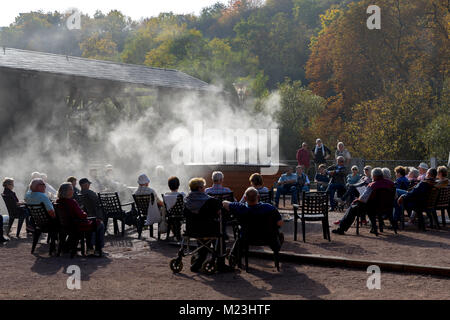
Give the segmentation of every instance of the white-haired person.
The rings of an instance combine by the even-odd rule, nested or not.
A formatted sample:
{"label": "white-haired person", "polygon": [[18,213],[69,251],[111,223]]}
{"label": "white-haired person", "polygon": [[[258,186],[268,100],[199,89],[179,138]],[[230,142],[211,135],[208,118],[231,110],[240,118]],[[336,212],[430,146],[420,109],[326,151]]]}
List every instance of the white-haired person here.
{"label": "white-haired person", "polygon": [[231,190],[228,188],[223,186],[224,176],[224,174],[220,171],[214,171],[212,174],[212,179],[213,185],[205,190],[206,193],[214,195],[219,194],[231,193]]}
{"label": "white-haired person", "polygon": [[31,205],[37,205],[43,203],[47,211],[52,218],[56,218],[55,210],[51,201],[48,196],[46,192],[46,184],[42,178],[34,178],[31,182],[29,186],[29,190],[25,196],[25,203]]}
{"label": "white-haired person", "polygon": [[145,226],[150,226],[155,223],[159,223],[161,218],[161,214],[159,208],[164,205],[162,201],[157,194],[153,189],[149,187],[150,180],[146,174],[141,174],[138,178],[137,182],[139,186],[134,195],[149,195],[153,194],[155,201],[149,204]]}
{"label": "white-haired person", "polygon": [[383,175],[385,179],[391,180],[392,178],[391,170],[389,168],[385,167],[383,168],[382,169]]}
{"label": "white-haired person", "polygon": [[427,172],[429,168],[427,164],[423,162],[419,164],[418,168],[419,172],[419,176],[418,179],[419,181],[423,181],[425,178],[427,174]]}
{"label": "white-haired person", "polygon": [[352,157],[351,156],[350,152],[346,149],[343,142],[338,142],[337,146],[337,150],[335,152],[335,158],[336,160],[339,156],[343,156],[345,159],[345,164],[346,166],[350,166]]}
{"label": "white-haired person", "polygon": [[[55,211],[54,207],[46,192],[46,184],[42,178],[34,178],[29,185],[29,189],[25,195],[25,203],[29,205],[38,205],[43,203],[50,217],[49,224],[48,228],[50,232],[57,232],[59,224]],[[50,256],[56,251],[55,243],[51,240],[50,249]]]}
{"label": "white-haired person", "polygon": [[56,199],[57,197],[57,192],[55,188],[49,184],[47,180],[48,178],[46,173],[41,173],[41,177],[44,182],[45,182],[46,186],[46,191],[50,198],[51,199]]}
{"label": "white-haired person", "polygon": [[[104,245],[104,226],[101,219],[88,219],[88,214],[81,209],[78,204],[73,198],[74,192],[73,186],[71,182],[65,182],[60,185],[58,192],[58,198],[55,204],[60,207],[59,214],[67,215],[67,217],[73,224],[77,231],[81,232],[85,232],[89,234],[87,238],[87,254],[89,255],[96,254],[101,257],[103,253],[102,249]],[[93,245],[95,242],[95,252]]]}
{"label": "white-haired person", "polygon": [[420,182],[419,177],[420,174],[418,169],[417,169],[413,167],[409,167],[408,169],[409,171],[407,177],[407,178],[409,181],[409,185],[408,190],[414,187]]}

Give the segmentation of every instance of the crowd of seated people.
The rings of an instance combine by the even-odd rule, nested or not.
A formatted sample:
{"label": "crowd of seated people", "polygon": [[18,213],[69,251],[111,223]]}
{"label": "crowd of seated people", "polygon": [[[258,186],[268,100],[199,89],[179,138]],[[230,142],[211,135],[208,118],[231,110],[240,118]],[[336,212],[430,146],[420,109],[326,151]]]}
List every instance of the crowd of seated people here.
{"label": "crowd of seated people", "polygon": [[[369,166],[364,166],[364,175],[360,174],[357,166],[351,167],[351,174],[347,170],[344,156],[337,155],[336,164],[327,168],[325,164],[319,165],[314,180],[317,184],[317,191],[325,191],[329,194],[330,210],[335,210],[338,203],[342,201],[350,204],[343,218],[334,224],[339,225],[334,232],[338,234],[344,234],[358,215],[364,223],[367,210],[367,204],[377,189],[395,188],[396,197],[393,215],[394,221],[399,221],[405,208],[410,217],[408,225],[414,224],[416,212],[422,209],[427,194],[432,186],[441,187],[448,187],[447,168],[443,166],[430,169],[425,163],[421,163],[418,168],[398,166],[394,170],[396,181],[392,181],[391,171],[387,168],[377,168],[373,169]],[[291,201],[294,205],[299,202],[298,196],[301,191],[311,191],[311,183],[303,164],[296,167],[289,167],[276,182],[276,192],[273,205],[260,203],[260,195],[269,193],[269,189],[264,184],[263,177],[257,173],[252,174],[249,179],[250,186],[240,201],[225,201],[214,199],[215,195],[228,194],[233,191],[224,185],[224,174],[219,171],[212,172],[212,186],[207,188],[204,178],[196,178],[189,181],[189,194],[180,192],[180,180],[172,175],[167,181],[168,192],[163,193],[164,203],[156,191],[150,187],[150,179],[146,174],[142,174],[137,178],[138,187],[134,195],[153,195],[155,201],[149,205],[145,225],[152,225],[161,221],[163,207],[169,211],[181,195],[186,210],[196,215],[205,212],[218,214],[221,208],[243,217],[247,214],[253,216],[254,212],[273,212],[274,220],[278,224],[282,223],[278,208],[281,195],[291,195]],[[54,189],[46,180],[46,174],[35,172],[25,196],[25,203],[30,205],[43,203],[53,223],[58,224],[54,207],[55,203],[63,207],[63,211],[76,221],[80,232],[89,233],[88,253],[101,255],[104,242],[104,218],[96,191],[100,192],[109,191],[106,180],[99,179],[95,168],[89,171],[90,177],[80,179],[77,186],[77,177],[69,176],[66,183],[61,184],[56,194],[48,189]],[[21,203],[14,192],[14,179],[8,178],[3,181],[4,190],[3,195],[13,197],[19,207]],[[192,271],[198,271],[206,258],[207,252],[201,250],[192,265]],[[27,229],[32,231],[34,227],[31,219],[26,219]],[[220,270],[228,270],[223,260],[219,262]],[[79,206],[78,196],[83,196],[83,208]],[[4,242],[3,229],[0,228],[0,242]],[[374,217],[368,216],[372,224]],[[114,181],[110,173],[110,180]]]}

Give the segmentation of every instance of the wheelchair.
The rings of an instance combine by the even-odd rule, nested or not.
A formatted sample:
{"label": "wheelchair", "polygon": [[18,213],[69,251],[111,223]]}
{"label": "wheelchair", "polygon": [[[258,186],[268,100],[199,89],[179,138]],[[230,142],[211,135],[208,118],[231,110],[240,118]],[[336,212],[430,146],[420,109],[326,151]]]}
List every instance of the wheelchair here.
{"label": "wheelchair", "polygon": [[[195,263],[195,254],[205,248],[212,257],[205,260],[202,265],[200,270],[209,275],[214,274],[218,269],[218,259],[227,259],[230,266],[234,268],[237,265],[241,266],[240,260],[239,240],[240,228],[238,222],[231,216],[227,217],[227,223],[224,222],[223,211],[218,215],[209,213],[207,214],[196,214],[191,212],[185,208],[184,211],[186,226],[181,242],[177,257],[170,261],[170,268],[174,274],[182,271],[183,267],[183,258],[191,255],[191,264]],[[228,248],[225,240],[224,225],[232,225],[234,240],[229,244]],[[195,239],[197,242],[198,247],[192,250],[190,243]]]}

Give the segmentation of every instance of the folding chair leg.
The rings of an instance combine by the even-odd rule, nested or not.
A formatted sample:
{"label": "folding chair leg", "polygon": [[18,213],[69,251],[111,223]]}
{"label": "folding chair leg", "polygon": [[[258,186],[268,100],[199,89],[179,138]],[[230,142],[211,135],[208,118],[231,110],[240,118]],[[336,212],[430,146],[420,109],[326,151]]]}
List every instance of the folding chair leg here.
{"label": "folding chair leg", "polygon": [[326,221],[322,220],[322,226],[323,236],[326,241],[327,239],[327,235],[325,227],[325,222]]}
{"label": "folding chair leg", "polygon": [[303,241],[305,244],[306,240],[306,234],[305,225],[305,221],[306,220],[302,219],[302,227]]}
{"label": "folding chair leg", "polygon": [[248,274],[249,271],[248,262],[249,246],[247,245],[245,245],[245,269]]}
{"label": "folding chair leg", "polygon": [[33,240],[31,252],[33,254],[38,241],[41,234],[41,231],[39,230],[35,230],[34,234],[33,235]]}
{"label": "folding chair leg", "polygon": [[423,213],[424,212],[421,211],[417,212],[419,225],[419,229],[423,231],[426,231],[425,221],[424,220]]}
{"label": "folding chair leg", "polygon": [[124,216],[121,222],[121,225],[122,229],[121,236],[124,237],[125,229],[125,221],[124,223],[125,218]]}
{"label": "folding chair leg", "polygon": [[62,232],[60,232],[59,237],[57,253],[57,256],[60,256],[62,251],[62,249],[65,243],[65,239],[66,235]]}
{"label": "folding chair leg", "polygon": [[48,234],[48,238],[50,242],[49,253],[49,255],[53,255],[51,254],[56,251],[56,242],[57,234],[56,236],[55,232],[49,232]]}
{"label": "folding chair leg", "polygon": [[359,229],[360,221],[360,217],[361,216],[357,215],[356,222],[356,234],[359,235]]}
{"label": "folding chair leg", "polygon": [[119,232],[117,219],[115,218],[113,218],[113,225],[114,231],[114,235],[117,235]]}
{"label": "folding chair leg", "polygon": [[151,226],[149,226],[150,237],[154,237],[154,229],[153,231],[154,228],[152,224]]}
{"label": "folding chair leg", "polygon": [[[298,223],[298,215],[296,214],[294,214],[294,237],[294,241],[297,241]],[[294,213],[296,212],[296,209],[294,209]]]}
{"label": "folding chair leg", "polygon": [[19,219],[18,217],[18,224],[17,228],[16,237],[19,238],[21,229],[25,218],[24,217],[20,217]]}
{"label": "folding chair leg", "polygon": [[81,237],[80,242],[81,252],[82,256],[85,256],[86,254],[85,234],[83,233]]}

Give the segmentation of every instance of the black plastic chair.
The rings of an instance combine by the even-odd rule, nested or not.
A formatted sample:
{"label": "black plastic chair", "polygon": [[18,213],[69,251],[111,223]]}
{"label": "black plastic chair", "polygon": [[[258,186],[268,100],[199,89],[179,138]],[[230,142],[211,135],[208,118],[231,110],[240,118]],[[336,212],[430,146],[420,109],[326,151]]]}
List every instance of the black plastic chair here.
{"label": "black plastic chair", "polygon": [[117,235],[119,234],[119,230],[117,221],[121,221],[121,234],[123,238],[125,231],[125,225],[127,221],[131,222],[128,224],[133,224],[137,226],[137,220],[133,218],[131,211],[129,212],[124,211],[122,208],[126,206],[132,206],[133,202],[129,203],[121,204],[119,197],[117,192],[113,193],[98,193],[99,202],[104,214],[105,229],[105,233],[108,227],[108,222],[109,218],[113,219],[114,230],[114,234]]}
{"label": "black plastic chair", "polygon": [[419,229],[426,231],[425,221],[423,215],[424,211],[426,213],[430,221],[430,227],[434,229],[434,225],[433,220],[436,224],[436,228],[439,229],[439,223],[437,218],[436,207],[437,202],[439,194],[439,189],[433,186],[428,193],[426,200],[425,206],[421,208],[416,208],[416,212],[418,216],[419,225]]}
{"label": "black plastic chair", "polygon": [[[247,273],[249,269],[248,265],[249,247],[252,246],[269,246],[273,252],[274,262],[278,272],[280,271],[279,258],[279,254],[282,244],[280,238],[279,228],[277,224],[277,217],[280,215],[275,207],[273,211],[268,211],[263,213],[257,212],[253,213],[249,213],[244,216],[246,218],[238,218],[242,229],[239,248],[241,249],[245,260],[245,269]],[[241,254],[239,254],[239,260],[240,261]]]}
{"label": "black plastic chair", "polygon": [[41,233],[48,233],[48,241],[46,241],[50,243],[49,255],[56,251],[56,241],[58,238],[59,227],[59,223],[57,219],[51,217],[48,213],[44,204],[40,203],[41,204],[35,205],[26,204],[31,216],[35,223],[35,229],[33,233],[33,240],[31,252],[33,254]]}
{"label": "black plastic chair", "polygon": [[[331,241],[329,228],[328,213],[328,194],[325,192],[303,192],[303,200],[301,206],[293,204],[294,212],[294,241],[297,241],[297,229],[298,219],[301,219],[302,226],[303,242],[306,242],[306,231],[305,229],[307,221],[322,221],[323,235],[324,239]],[[297,214],[299,209],[301,209],[301,215]]]}
{"label": "black plastic chair", "polygon": [[265,193],[260,193],[260,202],[264,203],[273,204],[273,190],[269,190],[269,192]]}
{"label": "black plastic chair", "polygon": [[222,193],[218,194],[210,193],[206,193],[210,196],[216,199],[223,201],[231,201],[231,202],[235,201],[234,194],[233,192],[228,192],[230,193]]}
{"label": "black plastic chair", "polygon": [[[367,213],[369,217],[373,217],[373,222],[372,229],[375,234],[378,235],[378,227],[379,227],[380,232],[383,232],[384,222],[384,217],[387,217],[391,224],[396,235],[398,230],[397,222],[393,217],[394,204],[396,192],[395,188],[390,189],[382,188],[374,191],[374,195],[369,200],[367,203]],[[356,222],[356,232],[359,236],[360,217],[358,214]],[[379,226],[377,227],[376,220],[378,219]]]}
{"label": "black plastic chair", "polygon": [[[138,195],[133,194],[133,196],[135,207],[136,212],[137,210],[138,218],[137,228],[138,230],[138,239],[141,239],[142,230],[143,230],[147,215],[149,205],[151,204],[153,205],[155,201],[155,197],[153,193],[152,194]],[[150,237],[154,237],[153,225],[149,226],[149,233]],[[158,239],[160,238],[159,231],[158,233]]]}
{"label": "black plastic chair", "polygon": [[27,214],[26,212],[26,208],[23,206],[18,206],[14,198],[10,196],[2,194],[2,197],[4,201],[8,211],[9,219],[9,223],[7,231],[7,234],[9,234],[15,219],[18,219],[18,224],[16,233],[16,237],[19,238],[20,232],[24,221],[26,221]]}
{"label": "black plastic chair", "polygon": [[446,209],[448,214],[450,218],[450,210],[449,212],[450,206],[450,186],[445,187],[439,188],[439,193],[435,209],[437,211],[441,210],[442,224],[445,228],[446,224],[445,211]]}
{"label": "black plastic chair", "polygon": [[77,230],[75,222],[64,209],[61,204],[57,203],[55,206],[55,212],[59,221],[60,226],[59,233],[59,238],[57,256],[61,256],[60,255],[66,245],[70,253],[70,257],[72,258],[77,254],[78,243],[80,243],[81,249],[81,253],[84,257],[86,252],[85,247],[85,242],[86,234]]}
{"label": "black plastic chair", "polygon": [[166,219],[167,225],[168,227],[166,235],[167,240],[170,234],[170,231],[172,231],[177,240],[180,241],[181,239],[181,226],[185,220],[183,195],[181,194],[178,195],[175,204],[169,209],[167,209],[166,198],[162,193],[163,202],[167,212]]}

